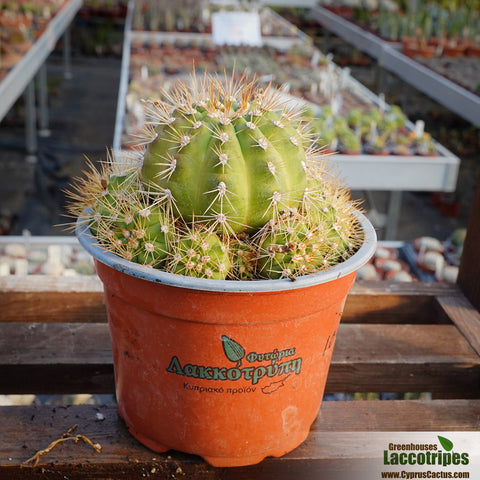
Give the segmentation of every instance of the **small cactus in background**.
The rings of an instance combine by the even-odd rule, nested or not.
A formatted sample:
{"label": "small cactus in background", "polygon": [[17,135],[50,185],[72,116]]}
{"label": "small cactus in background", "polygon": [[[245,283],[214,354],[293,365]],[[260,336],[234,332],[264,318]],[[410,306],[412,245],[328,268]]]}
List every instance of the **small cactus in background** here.
{"label": "small cactus in background", "polygon": [[70,213],[88,223],[91,233],[104,248],[128,260],[177,274],[212,279],[249,280],[263,278],[292,278],[326,269],[348,258],[360,246],[363,236],[355,215],[358,205],[351,201],[349,191],[331,175],[320,160],[320,153],[304,121],[302,110],[282,101],[282,93],[270,85],[264,88],[244,76],[237,82],[205,74],[200,80],[193,75],[189,84],[182,84],[170,93],[163,92],[163,100],[150,102],[151,121],[146,126],[141,155],[124,166],[110,158],[107,166],[99,170],[92,168],[84,179],[78,179],[71,192]]}

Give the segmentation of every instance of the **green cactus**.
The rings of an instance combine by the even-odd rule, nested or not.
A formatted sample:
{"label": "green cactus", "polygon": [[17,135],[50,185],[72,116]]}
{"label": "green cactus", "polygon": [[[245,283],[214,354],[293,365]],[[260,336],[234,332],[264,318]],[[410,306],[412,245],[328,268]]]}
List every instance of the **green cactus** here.
{"label": "green cactus", "polygon": [[258,245],[260,253],[258,261],[258,271],[260,276],[267,278],[292,278],[317,271],[325,256],[325,252],[318,236],[303,216],[294,211],[285,211],[278,219],[270,221],[259,233]]}
{"label": "green cactus", "polygon": [[400,107],[396,105],[392,105],[389,110],[387,116],[388,114],[388,117],[394,120],[396,125],[396,128],[401,128],[405,126],[407,122],[408,118],[407,117]]}
{"label": "green cactus", "polygon": [[175,227],[172,219],[165,210],[156,205],[146,206],[139,210],[134,218],[135,226],[134,234],[139,243],[137,253],[137,262],[139,263],[157,268],[162,265],[171,249],[171,244],[174,238]]}
{"label": "green cactus", "polygon": [[341,148],[340,150],[349,153],[360,153],[362,149],[361,141],[357,135],[352,131],[348,129],[342,132],[339,137]]}
{"label": "green cactus", "polygon": [[91,233],[105,249],[130,261],[182,275],[213,279],[248,280],[263,278],[290,278],[322,270],[346,259],[355,252],[363,238],[354,212],[359,208],[350,198],[350,193],[320,161],[321,153],[314,137],[326,137],[329,129],[317,122],[320,131],[314,131],[304,124],[302,110],[282,102],[281,92],[270,85],[262,89],[257,82],[242,77],[238,82],[206,74],[200,81],[193,74],[190,85],[182,84],[170,93],[163,92],[164,100],[150,103],[151,118],[142,141],[144,151],[122,164],[110,157],[106,165],[98,170],[91,165],[85,179],[78,179],[70,193],[70,213],[88,223]]}
{"label": "green cactus", "polygon": [[194,228],[181,235],[171,249],[168,260],[168,270],[174,273],[195,277],[225,280],[231,267],[231,264],[227,246],[213,231],[202,228]]}
{"label": "green cactus", "polygon": [[347,121],[350,126],[354,128],[360,126],[363,115],[362,109],[358,108],[354,108],[349,111],[347,118]]}
{"label": "green cactus", "polygon": [[360,244],[362,239],[362,234],[354,214],[359,208],[358,202],[352,200],[348,191],[335,181],[325,178],[327,174],[322,167],[317,165],[311,173],[312,180],[306,192],[303,204],[304,214],[315,234],[319,236],[321,242],[326,247],[328,252],[319,267],[321,269],[331,266],[346,259],[353,254]]}
{"label": "green cactus", "polygon": [[173,219],[166,209],[155,204],[150,204],[143,191],[130,191],[112,190],[110,185],[118,183],[118,177],[112,177],[108,187],[111,191],[101,198],[97,205],[90,228],[98,236],[105,238],[104,242],[111,251],[125,257],[131,261],[157,268],[164,262],[170,249],[170,244],[173,239],[174,226]]}
{"label": "green cactus", "polygon": [[[263,91],[254,91],[251,84],[226,87],[218,80],[209,77],[208,82],[196,83],[191,87],[183,85],[172,95],[167,97],[170,102],[153,105],[153,114],[155,123],[154,137],[147,146],[141,176],[152,191],[170,191],[176,208],[185,221],[190,222],[194,217],[215,228],[218,233],[233,233],[260,228],[278,209],[298,207],[301,201],[306,182],[305,164],[307,160],[303,142],[304,133],[298,119],[298,113],[281,105],[277,93],[271,87]],[[173,110],[169,103],[177,105]]]}

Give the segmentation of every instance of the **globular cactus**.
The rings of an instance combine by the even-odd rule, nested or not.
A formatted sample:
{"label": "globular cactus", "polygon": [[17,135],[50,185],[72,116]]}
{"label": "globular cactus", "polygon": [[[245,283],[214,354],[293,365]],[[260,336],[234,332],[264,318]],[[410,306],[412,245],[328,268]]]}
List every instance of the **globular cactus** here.
{"label": "globular cactus", "polygon": [[134,227],[131,234],[138,243],[135,254],[137,263],[159,268],[166,259],[171,249],[171,243],[174,238],[175,225],[172,218],[161,208],[157,205],[146,205],[140,204],[140,209],[135,212],[134,219]]}
{"label": "globular cactus", "polygon": [[259,233],[258,245],[259,247],[258,272],[261,277],[270,278],[293,278],[320,270],[322,266],[322,262],[328,254],[314,227],[310,226],[305,218],[296,211],[285,211],[275,220],[271,220]]}
{"label": "globular cactus", "polygon": [[316,192],[306,190],[302,212],[286,210],[276,219],[271,221],[260,230],[257,241],[259,250],[258,261],[258,272],[261,277],[272,278],[294,278],[298,276],[325,270],[349,257],[359,246],[360,233],[353,212],[355,204],[344,198],[343,190]]}
{"label": "globular cactus", "polygon": [[291,278],[323,270],[346,259],[356,251],[364,237],[356,217],[358,205],[350,199],[350,192],[328,170],[320,160],[321,153],[310,135],[301,110],[282,101],[282,92],[270,85],[264,88],[242,76],[239,82],[205,74],[202,80],[193,75],[190,84],[182,84],[170,93],[163,92],[163,99],[149,103],[151,118],[141,142],[140,157],[122,166],[111,158],[107,167],[89,172],[86,179],[79,179],[71,192],[70,212],[88,223],[92,234],[104,248],[131,261],[177,274],[211,279],[250,280],[264,278]]}
{"label": "globular cactus", "polygon": [[305,167],[308,154],[304,147],[305,138],[298,111],[280,102],[279,92],[271,87],[262,90],[254,87],[256,83],[224,84],[217,78],[206,76],[201,82],[193,81],[191,85],[183,84],[171,94],[166,95],[167,101],[152,103],[152,128],[147,134],[147,143],[141,175],[142,179],[151,190],[170,191],[176,210],[188,223],[194,218],[214,227],[219,233],[234,233],[256,230],[265,224],[280,209],[300,206],[306,183]]}
{"label": "globular cactus", "polygon": [[324,269],[347,259],[359,248],[363,240],[363,233],[357,220],[356,213],[360,209],[359,202],[351,199],[350,192],[342,183],[338,181],[326,167],[317,161],[309,166],[309,182],[305,192],[304,199],[302,203],[303,213],[309,224],[322,243],[326,246],[328,253],[320,268]]}
{"label": "globular cactus", "polygon": [[[136,171],[132,171],[122,174],[116,174],[112,168],[107,167],[99,171],[92,169],[88,177],[88,188],[81,190],[88,199],[83,205],[85,209],[76,212],[81,217],[87,214],[90,230],[95,237],[99,239],[106,249],[130,261],[157,268],[161,266],[170,250],[170,244],[173,240],[175,230],[174,219],[166,207],[151,202],[148,194],[143,188]],[[81,186],[86,186],[82,181]]]}
{"label": "globular cactus", "polygon": [[171,250],[168,261],[168,270],[175,273],[187,276],[224,280],[230,270],[231,266],[230,258],[227,246],[213,231],[202,228],[195,228],[192,230],[188,230],[177,239]]}

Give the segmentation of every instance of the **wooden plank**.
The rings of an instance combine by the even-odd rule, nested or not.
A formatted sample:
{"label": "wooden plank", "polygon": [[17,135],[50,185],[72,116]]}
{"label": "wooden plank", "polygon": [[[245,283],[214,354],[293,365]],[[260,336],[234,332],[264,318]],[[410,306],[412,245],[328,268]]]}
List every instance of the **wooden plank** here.
{"label": "wooden plank", "polygon": [[62,324],[41,324],[8,323],[0,325],[0,376],[2,380],[0,387],[0,393],[35,393],[39,394],[74,393],[110,393],[114,391],[112,356],[108,325],[104,323],[94,324],[80,324],[76,323]]}
{"label": "wooden plank", "polygon": [[[327,392],[399,392],[428,391],[436,393],[449,392],[479,392],[480,358],[454,325],[382,325],[344,324],[340,326],[327,385]],[[0,393],[111,393],[113,389],[113,370],[108,326],[104,324],[37,324],[8,323],[0,325]]]}
{"label": "wooden plank", "polygon": [[480,243],[480,173],[479,175],[475,194],[471,206],[470,214],[467,229],[467,236],[465,240],[458,278],[458,284],[467,297],[478,311],[480,308],[480,251],[479,247]]}
{"label": "wooden plank", "polygon": [[[106,315],[101,281],[95,276],[62,277],[50,276],[10,276],[0,278],[0,322],[106,322]],[[434,307],[434,298],[439,295],[447,295],[454,296],[460,293],[459,287],[438,283],[423,283],[375,282],[357,281],[347,299],[342,322],[397,323],[403,322],[414,323],[435,323],[446,321]]]}
{"label": "wooden plank", "polygon": [[[134,480],[150,476],[154,478],[249,479],[334,478],[338,477],[320,477],[323,473],[354,472],[362,462],[378,460],[393,432],[479,431],[480,400],[433,401],[347,402],[324,402],[307,440],[295,450],[277,460],[269,458],[256,466],[227,469],[211,467],[198,457],[171,451],[164,454],[154,453],[141,445],[129,435],[124,423],[118,416],[115,405],[103,406],[37,406],[0,408],[2,431],[0,438],[0,479],[73,478],[78,479],[109,478]],[[74,425],[78,425],[76,432],[103,446],[101,453],[97,453],[88,445],[82,442],[65,442],[41,458],[38,467],[20,467],[23,462],[61,436]]]}
{"label": "wooden plank", "polygon": [[454,285],[436,282],[435,283],[417,282],[408,283],[387,281],[356,281],[347,299],[342,318],[343,323],[352,322],[375,323],[448,323],[448,319],[435,305],[435,297],[447,295],[452,296],[461,295],[459,288]]}
{"label": "wooden plank", "polygon": [[85,322],[93,322],[106,321],[106,316],[103,295],[103,287],[97,276],[78,276],[72,277],[33,275],[23,276],[13,276],[0,277],[0,322],[72,322],[76,321]]}
{"label": "wooden plank", "polygon": [[446,296],[444,297],[439,297],[437,300],[439,304],[446,314],[468,341],[477,354],[480,355],[480,314],[474,309],[469,301],[464,297],[453,296],[455,297]]}
{"label": "wooden plank", "polygon": [[347,324],[340,326],[332,360],[332,365],[327,384],[326,392],[430,392],[434,393],[453,392],[475,392],[479,396],[480,358],[453,325],[365,325]]}

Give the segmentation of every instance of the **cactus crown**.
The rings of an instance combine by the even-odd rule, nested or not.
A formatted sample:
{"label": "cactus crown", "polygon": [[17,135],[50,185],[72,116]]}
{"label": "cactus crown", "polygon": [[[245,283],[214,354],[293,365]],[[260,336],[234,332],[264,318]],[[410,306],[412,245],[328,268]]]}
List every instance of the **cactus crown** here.
{"label": "cactus crown", "polygon": [[292,278],[324,269],[347,258],[357,249],[363,238],[355,216],[358,205],[351,201],[348,190],[330,174],[320,162],[320,154],[308,133],[301,109],[282,100],[282,91],[271,84],[262,89],[257,80],[250,80],[244,75],[237,81],[207,74],[200,78],[193,74],[189,83],[182,83],[170,92],[162,92],[163,99],[149,103],[150,118],[140,141],[142,152],[127,165],[120,165],[111,158],[102,170],[91,168],[85,179],[77,179],[71,192],[70,213],[88,222],[92,233],[104,247],[129,260],[179,274],[217,279]]}

